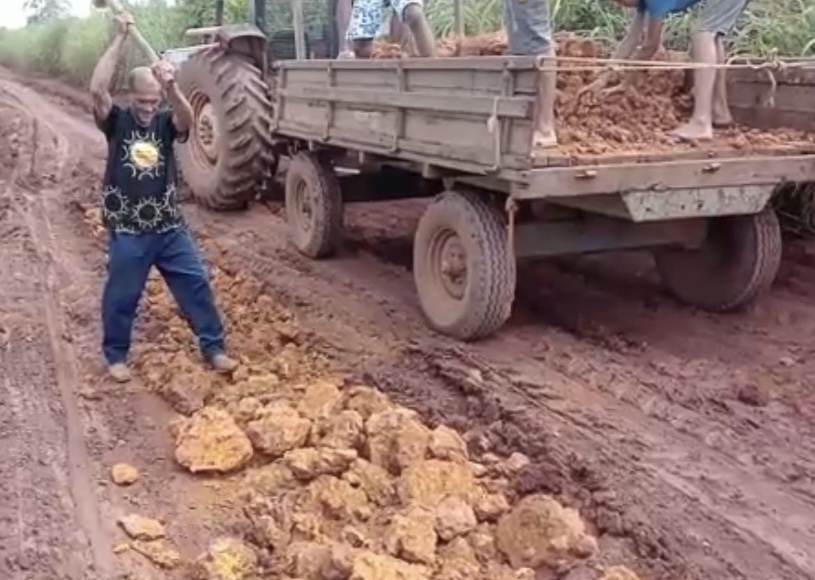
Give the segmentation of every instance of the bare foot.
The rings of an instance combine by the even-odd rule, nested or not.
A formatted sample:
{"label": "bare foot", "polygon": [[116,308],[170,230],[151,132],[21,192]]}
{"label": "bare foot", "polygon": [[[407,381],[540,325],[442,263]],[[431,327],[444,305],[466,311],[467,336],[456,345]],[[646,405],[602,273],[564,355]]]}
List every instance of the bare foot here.
{"label": "bare foot", "polygon": [[531,154],[533,157],[544,156],[548,154],[550,150],[557,147],[557,138],[555,133],[553,130],[547,132],[535,131],[532,141],[532,147]]}
{"label": "bare foot", "polygon": [[709,140],[713,138],[713,129],[711,125],[694,121],[693,119],[689,122],[684,124],[670,132],[670,136],[681,141],[691,142],[705,140]]}

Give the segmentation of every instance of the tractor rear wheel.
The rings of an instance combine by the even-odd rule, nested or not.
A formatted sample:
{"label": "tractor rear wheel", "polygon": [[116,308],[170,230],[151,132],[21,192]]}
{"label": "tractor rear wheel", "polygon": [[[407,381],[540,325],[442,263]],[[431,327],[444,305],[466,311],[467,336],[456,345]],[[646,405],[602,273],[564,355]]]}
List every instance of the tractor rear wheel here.
{"label": "tractor rear wheel", "polygon": [[181,171],[197,202],[206,207],[216,210],[243,209],[255,196],[269,174],[273,175],[278,161],[272,148],[271,129],[272,107],[267,86],[260,69],[247,57],[217,48],[209,48],[196,53],[181,65],[178,75],[178,85],[191,103],[194,113],[194,123],[187,141],[178,150],[178,158]]}

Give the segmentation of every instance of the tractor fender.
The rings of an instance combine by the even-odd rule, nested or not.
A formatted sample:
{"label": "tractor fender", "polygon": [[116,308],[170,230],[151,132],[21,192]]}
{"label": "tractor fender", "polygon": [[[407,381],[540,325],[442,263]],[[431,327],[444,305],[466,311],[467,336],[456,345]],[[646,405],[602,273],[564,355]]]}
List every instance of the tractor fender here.
{"label": "tractor fender", "polygon": [[268,46],[268,38],[260,28],[251,24],[222,25],[215,35],[218,43],[228,52],[241,54],[251,59],[261,71],[265,71]]}

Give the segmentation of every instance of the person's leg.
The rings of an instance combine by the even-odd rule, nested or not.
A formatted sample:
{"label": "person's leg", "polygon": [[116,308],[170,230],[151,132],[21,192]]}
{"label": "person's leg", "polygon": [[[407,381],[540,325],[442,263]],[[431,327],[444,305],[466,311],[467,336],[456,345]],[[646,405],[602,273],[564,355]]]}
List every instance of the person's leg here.
{"label": "person's leg", "polygon": [[399,44],[402,50],[402,52],[412,57],[419,55],[418,51],[410,30],[394,10],[390,18],[389,29],[389,42]]}
{"label": "person's leg", "polygon": [[352,11],[352,4],[353,0],[338,0],[335,14],[338,38],[338,58],[348,58],[353,56],[349,42],[347,33],[349,29]]}
{"label": "person's leg", "polygon": [[103,354],[110,373],[115,380],[123,382],[129,379],[130,375],[126,364],[131,341],[132,328],[138,305],[153,262],[153,239],[148,235],[138,235],[111,233],[109,242],[108,275],[103,293],[102,304],[103,336]]}
{"label": "person's leg", "polygon": [[[722,128],[731,126],[733,122],[732,116],[729,107],[727,95],[727,77],[725,69],[721,69],[717,72],[714,90],[712,117],[713,128]],[[717,49],[717,59],[720,64],[726,63],[726,50],[723,36],[719,36],[716,41]]]}
{"label": "person's leg", "polygon": [[161,246],[156,257],[155,264],[168,286],[176,302],[186,318],[191,328],[198,339],[200,349],[205,359],[215,366],[217,370],[230,371],[237,365],[225,356],[224,330],[219,313],[216,308],[213,294],[205,268],[196,247],[187,230],[183,227],[161,234]]}
{"label": "person's leg", "polygon": [[538,79],[534,127],[531,146],[533,155],[557,145],[554,107],[557,94],[556,82],[557,74],[549,6],[549,0],[504,0],[504,19],[506,24],[510,53],[514,55],[534,55],[546,57],[541,63],[547,70],[540,71]]}
{"label": "person's leg", "polygon": [[[712,121],[712,112],[713,94],[717,71],[713,68],[699,68],[694,70],[693,86],[694,104],[693,112],[690,120],[673,131],[674,136],[687,140],[703,140],[712,138],[713,134]],[[695,63],[713,65],[717,63],[716,39],[715,34],[705,31],[697,31],[692,34],[692,58]]]}
{"label": "person's leg", "polygon": [[[724,45],[719,43],[719,38],[729,33],[734,27],[739,17],[746,7],[749,0],[705,0],[696,28],[692,35],[692,57],[696,64],[716,65],[724,55]],[[713,121],[714,91],[716,90],[717,76],[721,76],[723,82],[727,82],[723,69],[720,73],[714,68],[699,68],[694,71],[694,110],[690,120],[675,130],[673,134],[681,139],[694,140],[710,139],[713,135]]]}
{"label": "person's leg", "polygon": [[435,38],[429,23],[424,12],[422,0],[393,0],[392,4],[393,9],[400,19],[408,28],[411,32],[417,54],[421,57],[432,57],[436,56],[436,51]]}
{"label": "person's leg", "polygon": [[373,43],[385,15],[386,6],[383,0],[354,0],[347,32],[347,39],[351,42],[355,56],[359,58],[370,58],[372,55]]}

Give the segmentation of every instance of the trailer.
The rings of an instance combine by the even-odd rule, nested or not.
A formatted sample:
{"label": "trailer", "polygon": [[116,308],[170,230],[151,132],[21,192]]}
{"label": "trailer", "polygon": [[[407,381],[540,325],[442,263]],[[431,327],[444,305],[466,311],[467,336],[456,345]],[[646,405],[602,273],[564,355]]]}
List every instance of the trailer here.
{"label": "trailer", "polygon": [[329,257],[341,247],[344,205],[348,203],[412,197],[431,198],[413,237],[413,272],[419,306],[431,328],[464,341],[487,337],[502,328],[513,308],[518,261],[565,255],[636,249],[650,250],[663,283],[679,299],[698,308],[720,312],[740,309],[755,300],[774,281],[781,258],[782,233],[770,199],[783,185],[815,182],[815,146],[795,143],[745,156],[734,150],[696,150],[679,155],[645,154],[577,158],[554,154],[542,160],[532,160],[530,146],[538,64],[534,58],[502,57],[371,60],[307,59],[302,24],[295,34],[297,59],[276,59],[264,32],[255,26],[225,27],[207,31],[217,39],[182,57],[178,83],[189,97],[197,116],[194,135],[180,152],[180,166],[197,200],[214,210],[242,207],[271,181],[279,159],[286,159],[285,206],[291,241],[298,251],[315,260]]}

